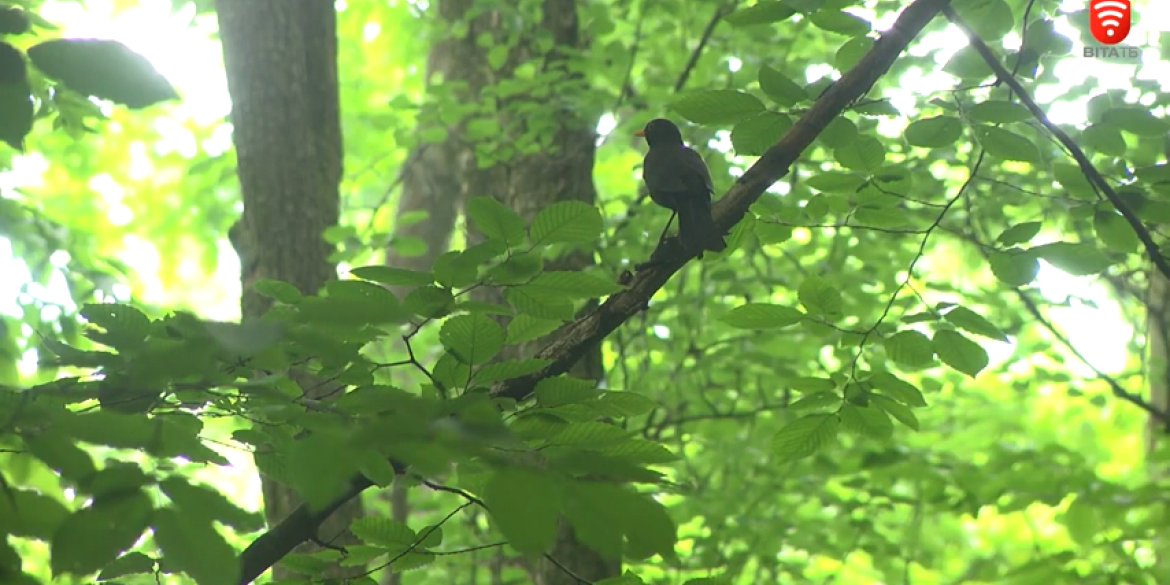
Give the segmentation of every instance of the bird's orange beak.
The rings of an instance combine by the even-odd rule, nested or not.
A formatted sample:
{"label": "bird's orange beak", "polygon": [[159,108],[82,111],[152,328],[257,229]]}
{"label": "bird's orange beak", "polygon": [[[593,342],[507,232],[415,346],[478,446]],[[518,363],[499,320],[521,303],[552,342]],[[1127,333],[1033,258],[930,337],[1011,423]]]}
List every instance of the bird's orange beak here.
{"label": "bird's orange beak", "polygon": [[640,129],[634,132],[634,136],[640,137],[644,137],[645,135],[644,129]]}

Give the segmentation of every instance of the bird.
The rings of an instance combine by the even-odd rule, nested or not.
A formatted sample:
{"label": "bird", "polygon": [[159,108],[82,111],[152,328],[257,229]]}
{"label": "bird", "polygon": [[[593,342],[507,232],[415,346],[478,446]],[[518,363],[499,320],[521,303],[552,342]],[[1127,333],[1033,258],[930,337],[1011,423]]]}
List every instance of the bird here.
{"label": "bird", "polygon": [[679,238],[685,247],[701,253],[705,250],[717,252],[726,249],[726,244],[712,216],[711,199],[714,189],[710,173],[700,153],[684,145],[679,128],[672,121],[660,118],[649,121],[642,130],[635,132],[635,136],[644,137],[649,147],[644,159],[642,172],[650,197],[655,203],[672,211],[672,215],[659,239],[661,242],[675,215],[679,217]]}

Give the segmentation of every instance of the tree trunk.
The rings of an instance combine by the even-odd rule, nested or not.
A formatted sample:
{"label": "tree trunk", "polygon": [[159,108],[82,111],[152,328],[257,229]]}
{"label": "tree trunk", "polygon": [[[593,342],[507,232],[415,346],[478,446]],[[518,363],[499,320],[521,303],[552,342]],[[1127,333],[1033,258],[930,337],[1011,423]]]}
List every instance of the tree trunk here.
{"label": "tree trunk", "polygon": [[[255,292],[252,285],[261,278],[289,282],[304,294],[314,294],[337,273],[329,258],[331,248],[321,236],[326,228],[338,224],[342,154],[336,63],[336,15],[331,0],[216,0],[216,5],[232,107],[231,118],[244,209],[242,219],[233,227],[232,240],[241,258],[243,291],[241,303],[243,320],[257,319],[271,307],[271,300]],[[290,489],[262,476],[266,519],[273,526],[297,506],[299,501]],[[361,514],[360,500],[351,501],[322,525],[321,538],[342,545],[335,537],[345,532],[351,519]],[[306,388],[318,387],[317,392],[332,390],[308,383],[305,372],[289,373]]]}
{"label": "tree trunk", "polygon": [[[388,265],[426,270],[447,247],[455,221],[455,213],[470,196],[492,195],[530,221],[543,208],[558,201],[577,200],[593,204],[596,194],[592,179],[597,116],[579,107],[583,86],[578,78],[571,78],[556,91],[557,106],[540,102],[538,108],[560,108],[549,117],[553,122],[543,135],[546,147],[536,154],[520,155],[481,169],[474,144],[468,140],[462,122],[447,128],[447,137],[442,143],[422,146],[408,158],[398,210],[399,215],[425,209],[429,219],[395,232],[423,239],[428,251],[421,257],[405,258],[388,249],[386,259]],[[465,103],[477,102],[488,85],[511,76],[517,65],[533,59],[547,69],[561,66],[565,54],[586,48],[580,34],[575,0],[542,0],[542,19],[535,25],[522,24],[497,11],[486,11],[471,19],[465,37],[436,39],[428,55],[427,74],[432,89],[449,92],[457,85],[464,92],[454,97]],[[569,526],[563,524],[551,555],[557,562],[541,561],[531,566],[534,581],[541,585],[578,584],[576,576],[593,581],[619,575],[620,559],[605,559],[578,543]],[[532,38],[537,32],[550,36],[554,42],[548,53],[537,55],[523,41],[512,48],[504,65],[495,69],[488,64],[486,50],[476,43],[481,35],[490,35],[498,43],[518,32],[513,38]],[[452,30],[451,24],[465,19],[474,0],[439,0],[437,6],[441,30]],[[600,380],[603,373],[599,346],[589,353],[570,373],[578,377]],[[547,270],[579,270],[593,263],[590,251],[579,251],[545,264]],[[499,356],[505,358],[531,354],[546,341],[538,340]],[[499,118],[501,128],[510,127],[509,105],[500,105]],[[479,234],[468,233],[468,241],[473,244],[480,240]],[[482,291],[491,300],[501,300],[490,291]],[[517,100],[538,100],[521,96],[508,103],[514,106]]]}

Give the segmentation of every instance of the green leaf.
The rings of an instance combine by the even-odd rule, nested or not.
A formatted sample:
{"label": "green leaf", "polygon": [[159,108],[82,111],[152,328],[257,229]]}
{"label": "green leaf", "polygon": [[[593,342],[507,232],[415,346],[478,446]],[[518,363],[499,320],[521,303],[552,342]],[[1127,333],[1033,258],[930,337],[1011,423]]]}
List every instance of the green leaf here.
{"label": "green leaf", "polygon": [[773,438],[773,447],[780,458],[784,460],[795,460],[811,456],[835,440],[839,431],[840,421],[836,414],[826,413],[819,413],[805,415],[791,422],[781,429]]}
{"label": "green leaf", "polygon": [[885,340],[884,344],[886,351],[894,362],[909,369],[916,369],[928,366],[933,363],[933,350],[930,339],[922,333],[914,330],[904,330],[893,335]]}
{"label": "green leaf", "polygon": [[1170,121],[1157,117],[1145,108],[1135,107],[1121,107],[1108,110],[1102,116],[1101,121],[1114,126],[1126,132],[1139,136],[1149,136],[1154,137],[1163,136],[1170,132]]}
{"label": "green leaf", "polygon": [[1055,162],[1051,165],[1054,178],[1066,189],[1074,196],[1086,199],[1095,199],[1097,196],[1095,188],[1089,183],[1080,167],[1074,164],[1068,163]]}
{"label": "green leaf", "polygon": [[838,386],[836,382],[828,378],[814,377],[800,377],[792,380],[786,384],[787,387],[798,392],[806,393],[832,391],[836,390]]}
{"label": "green leaf", "polygon": [[760,303],[749,303],[733,309],[719,319],[725,323],[733,327],[744,329],[766,329],[787,327],[796,324],[804,318],[804,314],[797,309],[772,304]]}
{"label": "green leaf", "polygon": [[926,148],[940,148],[954,144],[961,138],[963,131],[962,122],[957,118],[950,116],[936,116],[915,121],[908,126],[903,134],[909,145]]}
{"label": "green leaf", "polygon": [[810,99],[804,88],[788,78],[777,70],[765,64],[760,69],[758,77],[761,89],[769,98],[785,108]]}
{"label": "green leaf", "polygon": [[975,134],[981,144],[988,154],[1007,160],[1026,162],[1039,164],[1041,160],[1039,151],[1034,143],[1021,135],[1004,129],[990,126],[976,126]]}
{"label": "green leaf", "polygon": [[416,533],[405,524],[386,517],[369,516],[352,521],[350,529],[363,543],[391,550],[395,550],[412,545],[417,539]]}
{"label": "green leaf", "polygon": [[[0,492],[0,523],[7,535],[45,540],[51,539],[65,520],[71,517],[70,512],[57,500],[39,492],[9,487]],[[0,484],[0,488],[8,487]]]}
{"label": "green leaf", "polygon": [[439,333],[439,340],[450,353],[464,363],[475,365],[485,363],[495,356],[503,347],[505,338],[503,328],[488,316],[481,314],[455,316],[445,321]]}
{"label": "green leaf", "polygon": [[152,573],[155,571],[155,560],[139,552],[131,552],[113,561],[105,566],[97,577],[97,581],[108,581],[120,577],[130,575]]}
{"label": "green leaf", "polygon": [[737,155],[742,156],[760,156],[770,147],[777,142],[792,125],[792,121],[788,116],[773,112],[764,112],[736,125],[732,131],[731,140]]}
{"label": "green leaf", "polygon": [[516,288],[524,290],[528,295],[547,301],[553,301],[597,298],[621,291],[624,287],[606,279],[601,278],[589,273],[570,271],[548,271],[537,276],[527,284]]}
{"label": "green leaf", "polygon": [[542,209],[533,220],[528,232],[532,245],[546,245],[556,243],[574,243],[585,244],[594,242],[601,234],[603,227],[603,220],[599,211],[593,206],[580,201],[561,201]]}
{"label": "green leaf", "polygon": [[880,409],[893,417],[906,426],[916,431],[920,431],[920,424],[915,414],[905,405],[885,396],[878,394],[873,394],[869,397],[872,405]]}
{"label": "green leaf", "polygon": [[808,394],[789,405],[788,409],[794,412],[798,412],[808,410],[816,410],[831,409],[835,411],[841,407],[842,403],[842,396],[834,391],[822,391]]}
{"label": "green leaf", "polygon": [[826,31],[833,32],[853,37],[861,36],[870,32],[871,26],[869,22],[855,15],[840,11],[830,10],[821,10],[809,16],[810,22],[816,27]]}
{"label": "green leaf", "polygon": [[1002,0],[954,0],[953,9],[968,23],[978,36],[988,42],[1001,38],[1013,29],[1015,22],[1011,8]]}
{"label": "green leaf", "polygon": [[1078,143],[1087,148],[1109,156],[1121,157],[1125,155],[1127,147],[1125,140],[1121,133],[1116,127],[1106,124],[1095,124],[1089,126],[1082,132]]}
{"label": "green leaf", "polygon": [[256,292],[262,295],[276,300],[282,303],[292,305],[299,302],[302,296],[296,287],[291,284],[281,281],[269,279],[261,279],[256,281],[253,287]]}
{"label": "green leaf", "polygon": [[544,407],[552,408],[570,404],[575,404],[592,400],[598,397],[601,391],[596,388],[596,382],[582,379],[569,377],[565,375],[542,379],[537,383],[534,392],[538,404]]}
{"label": "green leaf", "polygon": [[1031,251],[1055,267],[1071,275],[1082,276],[1097,274],[1107,269],[1113,262],[1103,253],[1090,243],[1055,242],[1032,248]]}
{"label": "green leaf", "polygon": [[796,14],[796,10],[788,7],[781,0],[762,0],[754,5],[740,9],[725,17],[726,21],[734,26],[744,26],[768,24],[783,21]]}
{"label": "green leaf", "polygon": [[539,253],[532,252],[513,255],[502,263],[490,269],[486,275],[486,280],[492,284],[505,286],[521,284],[529,281],[543,270],[543,258]]}
{"label": "green leaf", "polygon": [[841,409],[840,413],[841,427],[869,438],[880,440],[887,440],[891,438],[894,430],[893,423],[886,411],[873,407],[865,407],[850,403],[846,403]]}
{"label": "green leaf", "polygon": [[543,319],[525,314],[519,314],[508,323],[506,340],[509,346],[536,339],[555,330],[565,322],[557,319]]}
{"label": "green leaf", "polygon": [[1141,245],[1138,237],[1132,226],[1119,213],[1109,210],[1099,210],[1094,215],[1094,230],[1099,240],[1112,251],[1122,253],[1132,253],[1137,251]]}
{"label": "green leaf", "polygon": [[156,425],[150,420],[143,416],[100,411],[95,411],[57,418],[53,430],[75,439],[95,444],[128,449],[145,449],[155,436]]}
{"label": "green leaf", "polygon": [[354,268],[350,270],[351,274],[357,278],[394,286],[425,286],[433,283],[434,279],[432,273],[406,269],[377,265]]}
{"label": "green leaf", "polygon": [[912,407],[925,407],[927,404],[920,390],[916,387],[898,378],[889,372],[882,371],[876,373],[870,380],[870,384],[877,390],[905,405]]}
{"label": "green leaf", "polygon": [[81,94],[109,100],[136,109],[146,107],[159,102],[176,99],[180,96],[167,80],[154,69],[149,60],[117,41],[92,39],[52,39],[27,48],[27,55],[34,65],[48,76],[59,80],[65,86]]}
{"label": "green leaf", "polygon": [[312,510],[319,510],[341,494],[346,488],[349,476],[357,472],[359,467],[359,459],[351,454],[353,447],[344,440],[329,433],[318,432],[292,441],[281,460],[284,466],[285,477],[280,478],[296,491],[299,495]]}
{"label": "green leaf", "polygon": [[836,193],[855,193],[866,181],[866,177],[860,173],[829,171],[825,171],[814,175],[805,181],[805,185],[818,191]]}
{"label": "green leaf", "polygon": [[241,532],[251,532],[263,528],[264,523],[262,517],[239,507],[218,491],[201,485],[189,483],[186,479],[180,476],[172,476],[160,482],[159,487],[175,505],[185,513],[206,519],[216,520]]}
{"label": "green leaf", "polygon": [[956,331],[944,329],[936,332],[933,339],[933,348],[943,363],[973,378],[989,364],[989,357],[985,350],[977,343],[969,339]]}
{"label": "green leaf", "polygon": [[522,552],[533,553],[544,553],[555,540],[557,523],[564,500],[563,486],[546,475],[527,469],[512,467],[504,467],[496,471],[489,479],[483,492],[483,499],[496,526],[514,548]]}
{"label": "green leaf", "polygon": [[132,306],[121,304],[85,304],[79,313],[92,324],[105,330],[104,332],[92,332],[86,335],[95,341],[121,351],[130,350],[140,347],[150,332],[150,321],[148,317]]}
{"label": "green leaf", "polygon": [[1095,538],[1101,530],[1101,520],[1099,510],[1084,495],[1078,495],[1063,514],[1060,519],[1065,525],[1071,538],[1081,547],[1088,549],[1094,546]]}
{"label": "green leaf", "polygon": [[24,139],[32,129],[34,114],[34,103],[26,73],[24,59],[20,52],[8,43],[0,42],[0,59],[20,70],[9,73],[9,78],[0,83],[0,139],[16,150],[24,152]]}
{"label": "green leaf", "polygon": [[593,421],[571,423],[553,437],[552,441],[558,445],[565,446],[571,445],[586,448],[599,448],[624,442],[630,438],[629,432],[611,424]]}
{"label": "green leaf", "polygon": [[122,553],[134,545],[150,522],[153,510],[150,498],[144,493],[136,491],[122,496],[105,498],[94,502],[91,506],[77,511],[64,520],[53,535],[51,543],[51,568],[54,576],[59,576],[67,573],[82,576],[95,572],[114,560]]}
{"label": "green leaf", "polygon": [[672,556],[677,538],[677,528],[664,506],[647,495],[633,492],[627,489],[618,488],[610,491],[609,500],[613,513],[626,536],[626,554],[633,559],[641,560],[657,554],[667,557]]}
{"label": "green leaf", "polygon": [[843,309],[843,302],[838,288],[819,276],[814,275],[807,278],[803,281],[798,290],[798,298],[802,306],[812,315],[831,317],[839,316]]}
{"label": "green leaf", "polygon": [[431,285],[427,285],[415,289],[408,293],[403,303],[406,310],[416,315],[426,318],[439,318],[445,316],[451,312],[455,305],[454,297],[450,289]]}
{"label": "green leaf", "polygon": [[549,299],[546,291],[537,289],[531,290],[526,286],[507,288],[504,294],[505,298],[518,312],[529,316],[545,323],[553,321],[560,323],[573,317],[574,312],[572,303],[565,299]]}
{"label": "green leaf", "polygon": [[526,224],[523,218],[517,213],[491,196],[472,197],[467,203],[466,212],[469,218],[485,237],[502,242],[510,248],[523,242]]}
{"label": "green leaf", "polygon": [[215,341],[219,348],[233,355],[246,358],[255,356],[279,343],[284,335],[285,327],[283,323],[278,323],[258,320],[239,323],[201,321],[203,328],[211,339]]}
{"label": "green leaf", "polygon": [[518,360],[514,359],[500,361],[484,365],[476,371],[472,380],[481,384],[485,384],[519,377],[538,372],[552,361],[541,359],[530,359]]}
{"label": "green leaf", "polygon": [[944,315],[945,319],[960,329],[1000,341],[1009,342],[1008,337],[996,326],[982,316],[962,306],[955,306]]}
{"label": "green leaf", "polygon": [[155,515],[153,523],[155,541],[161,549],[166,567],[172,571],[179,570],[193,578],[198,585],[221,585],[239,582],[239,566],[233,549],[209,521],[196,515],[181,513],[173,509],[161,509]]}
{"label": "green leaf", "polygon": [[1039,270],[1039,261],[1034,253],[1013,248],[1002,252],[991,252],[989,258],[989,263],[994,276],[1003,283],[1015,287],[1025,286],[1035,280]]}
{"label": "green leaf", "polygon": [[638,393],[619,391],[605,391],[597,401],[596,407],[605,411],[611,416],[625,417],[641,416],[650,412],[659,406],[656,402]]}
{"label": "green leaf", "polygon": [[702,125],[732,125],[750,118],[765,111],[766,107],[759,99],[750,94],[735,90],[703,90],[690,93],[673,103],[671,109],[689,121]]}
{"label": "green leaf", "polygon": [[1007,229],[998,236],[997,242],[1005,246],[1013,246],[1019,244],[1028,242],[1038,234],[1043,223],[1037,221],[1017,224]]}
{"label": "green leaf", "polygon": [[835,54],[834,61],[834,67],[839,71],[845,72],[851,69],[873,48],[874,40],[866,36],[857,36],[848,40],[840,46]]}
{"label": "green leaf", "polygon": [[835,160],[844,167],[852,170],[872,173],[880,169],[886,160],[886,150],[879,139],[867,135],[863,135],[854,140],[835,148],[833,152]]}
{"label": "green leaf", "polygon": [[1003,124],[1024,121],[1032,118],[1031,113],[1023,105],[1013,102],[998,100],[992,100],[976,104],[967,111],[968,118],[975,122],[994,124]]}
{"label": "green leaf", "polygon": [[994,73],[981,56],[973,47],[966,46],[955,53],[952,57],[943,67],[943,71],[966,81],[971,82],[991,77]]}

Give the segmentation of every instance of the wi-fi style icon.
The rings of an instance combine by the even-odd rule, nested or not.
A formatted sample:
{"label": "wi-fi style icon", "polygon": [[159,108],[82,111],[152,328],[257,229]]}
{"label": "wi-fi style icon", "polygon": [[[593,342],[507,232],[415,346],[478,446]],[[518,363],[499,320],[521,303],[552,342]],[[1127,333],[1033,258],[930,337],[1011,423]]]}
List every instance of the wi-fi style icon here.
{"label": "wi-fi style icon", "polygon": [[1111,45],[1119,43],[1126,38],[1130,31],[1131,21],[1131,4],[1129,0],[1090,0],[1090,31],[1093,37],[1102,44]]}

